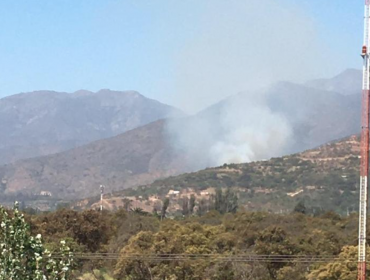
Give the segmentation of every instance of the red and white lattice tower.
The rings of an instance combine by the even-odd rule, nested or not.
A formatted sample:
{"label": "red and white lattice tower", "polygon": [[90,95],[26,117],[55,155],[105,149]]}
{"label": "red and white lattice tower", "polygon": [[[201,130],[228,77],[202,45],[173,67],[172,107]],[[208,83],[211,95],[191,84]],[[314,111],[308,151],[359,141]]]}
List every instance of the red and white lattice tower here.
{"label": "red and white lattice tower", "polygon": [[369,84],[370,80],[369,73],[369,60],[370,56],[369,51],[370,41],[369,43],[370,35],[369,37],[370,25],[370,0],[365,0],[364,34],[364,43],[362,51],[363,63],[362,111],[362,121],[361,144],[361,157],[360,180],[360,193],[359,216],[359,231],[358,264],[358,280],[366,280],[366,233],[367,211],[367,191],[368,183],[369,161],[369,97],[370,93]]}

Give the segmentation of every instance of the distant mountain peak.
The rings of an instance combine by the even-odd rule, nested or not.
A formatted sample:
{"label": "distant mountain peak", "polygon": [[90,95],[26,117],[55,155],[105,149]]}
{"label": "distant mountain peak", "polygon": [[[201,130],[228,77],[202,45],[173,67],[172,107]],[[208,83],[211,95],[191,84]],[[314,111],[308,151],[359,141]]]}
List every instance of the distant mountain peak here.
{"label": "distant mountain peak", "polygon": [[305,84],[306,86],[317,89],[329,91],[334,91],[340,93],[344,95],[349,95],[356,94],[361,92],[362,82],[362,74],[361,70],[350,68],[340,73],[332,78],[326,79],[320,79],[309,81]]}
{"label": "distant mountain peak", "polygon": [[134,95],[138,95],[142,96],[141,95],[138,91],[132,90],[119,91],[115,90],[107,89],[102,89],[98,91],[97,90],[96,94],[106,94],[104,93],[111,94],[119,94]]}
{"label": "distant mountain peak", "polygon": [[353,68],[348,68],[342,72],[335,77],[346,75],[353,75],[351,74],[355,75],[362,74],[362,70]]}
{"label": "distant mountain peak", "polygon": [[73,93],[71,94],[74,96],[79,97],[84,96],[88,96],[94,94],[93,92],[86,90],[81,89],[81,90],[76,91]]}
{"label": "distant mountain peak", "polygon": [[0,146],[0,163],[7,163],[21,159],[51,154],[67,150],[97,140],[117,135],[157,120],[183,114],[180,110],[154,100],[147,98],[136,91],[116,91],[108,89],[102,89],[95,93],[87,90],[80,90],[73,93],[60,92],[43,90],[19,94],[0,99],[0,128],[3,134]]}

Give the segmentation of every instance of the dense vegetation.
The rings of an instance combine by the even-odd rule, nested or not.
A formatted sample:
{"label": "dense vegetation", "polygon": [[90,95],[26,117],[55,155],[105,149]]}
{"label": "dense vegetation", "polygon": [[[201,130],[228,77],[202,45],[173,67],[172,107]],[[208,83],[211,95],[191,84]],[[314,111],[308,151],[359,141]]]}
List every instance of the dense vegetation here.
{"label": "dense vegetation", "polygon": [[[358,138],[352,137],[303,153],[249,164],[229,165],[156,181],[152,184],[118,193],[106,195],[103,206],[107,209],[113,205],[117,211],[98,211],[91,209],[78,212],[68,208],[62,208],[54,212],[43,212],[28,208],[22,203],[33,236],[41,235],[46,248],[53,253],[58,249],[61,239],[66,240],[66,245],[73,250],[76,257],[73,279],[90,280],[284,280],[348,280],[356,277],[357,214],[352,213],[357,202],[358,148]],[[79,209],[97,206],[97,198],[74,204]],[[258,258],[237,260],[238,256],[267,256],[267,260]],[[326,258],[316,263],[315,258]],[[304,263],[298,258],[305,258]]]}
{"label": "dense vegetation", "polygon": [[[107,258],[97,259],[90,258],[78,260],[75,272],[76,279],[88,280],[93,279],[106,280],[110,279],[135,280],[168,280],[172,279],[185,280],[247,280],[305,280],[323,280],[348,279],[356,273],[357,216],[342,217],[332,212],[323,213],[315,216],[305,214],[305,205],[299,203],[294,212],[287,214],[277,214],[262,212],[249,212],[241,211],[234,213],[221,214],[216,209],[201,216],[194,214],[185,218],[167,219],[157,214],[151,214],[138,209],[130,211],[121,210],[114,212],[89,210],[81,212],[65,209],[54,212],[27,216],[34,234],[41,233],[48,248],[54,248],[61,237],[65,239],[77,256],[81,253],[103,253],[107,256],[119,253],[118,261]],[[322,256],[340,256],[343,260],[320,262],[278,261],[270,260],[247,262],[237,262],[226,257],[249,255]],[[182,259],[152,259],[147,257],[159,254],[163,256],[190,255],[195,256]]]}
{"label": "dense vegetation", "polygon": [[[165,196],[170,196],[172,206],[169,210],[174,216],[181,215],[183,199],[187,199],[192,195],[196,195],[196,207],[209,203],[208,200],[213,200],[216,190],[220,188],[234,190],[238,195],[239,205],[247,211],[263,211],[275,213],[290,213],[298,202],[304,201],[308,211],[314,213],[332,210],[342,215],[357,211],[359,164],[359,139],[356,135],[348,138],[327,144],[315,149],[279,158],[273,158],[267,161],[254,162],[243,164],[226,164],[217,168],[210,168],[196,172],[158,180],[151,184],[106,195],[105,199],[108,208],[115,209],[123,206],[125,200],[129,199],[135,204],[139,204],[141,208],[151,209],[156,207],[157,200],[163,200]],[[84,207],[91,207],[98,201],[98,197],[87,200]],[[211,196],[202,196],[201,192],[209,192]],[[179,195],[170,195],[171,191],[178,191]]]}
{"label": "dense vegetation", "polygon": [[[296,154],[268,160],[241,164],[228,164],[215,168],[210,168],[196,172],[157,180],[151,184],[116,192],[111,192],[111,186],[107,184],[107,193],[104,201],[106,209],[116,210],[122,207],[129,209],[133,204],[149,212],[161,207],[161,203],[173,190],[181,193],[176,196],[170,196],[170,207],[167,211],[174,216],[182,216],[184,200],[195,197],[195,211],[203,206],[209,209],[208,204],[218,188],[234,190],[237,194],[240,207],[248,211],[263,211],[275,213],[287,213],[293,210],[296,204],[303,200],[309,211],[313,213],[332,210],[342,215],[357,211],[359,163],[359,139],[357,135],[327,144],[315,149]],[[10,207],[14,200],[20,201],[22,208],[32,207],[41,211],[53,210],[59,207],[64,207],[70,201],[61,201],[53,197],[34,195],[27,195],[20,193],[7,193],[1,195],[0,202]],[[97,196],[71,203],[72,207],[77,210],[96,208],[100,197]],[[210,196],[202,196],[201,192],[209,192]],[[2,187],[0,183],[0,193]]]}

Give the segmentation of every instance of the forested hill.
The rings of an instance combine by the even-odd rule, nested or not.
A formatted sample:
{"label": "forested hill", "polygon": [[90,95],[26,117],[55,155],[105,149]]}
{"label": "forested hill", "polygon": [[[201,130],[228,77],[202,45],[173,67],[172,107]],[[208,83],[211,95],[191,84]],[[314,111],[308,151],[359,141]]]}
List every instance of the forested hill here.
{"label": "forested hill", "polygon": [[[314,149],[299,153],[269,160],[242,164],[231,164],[159,180],[151,184],[113,194],[106,195],[105,203],[106,207],[112,209],[120,207],[127,201],[132,205],[150,211],[159,206],[164,197],[170,197],[170,210],[173,214],[181,213],[183,198],[195,195],[197,205],[207,202],[214,193],[216,188],[230,188],[237,192],[239,197],[239,205],[248,210],[259,210],[275,212],[283,212],[290,211],[302,200],[309,211],[335,210],[343,215],[356,209],[358,194],[357,186],[359,166],[359,154],[360,148],[358,136],[352,136],[347,138],[329,143]],[[83,208],[93,206],[97,198],[78,202],[78,206]]]}

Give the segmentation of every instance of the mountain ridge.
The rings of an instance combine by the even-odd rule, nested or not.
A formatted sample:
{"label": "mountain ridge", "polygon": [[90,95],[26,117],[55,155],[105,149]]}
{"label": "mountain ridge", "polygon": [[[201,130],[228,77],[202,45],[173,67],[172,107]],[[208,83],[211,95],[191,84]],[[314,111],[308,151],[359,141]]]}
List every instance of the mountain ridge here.
{"label": "mountain ridge", "polygon": [[[43,191],[50,192],[53,197],[67,199],[86,196],[93,193],[97,193],[99,184],[108,184],[111,190],[128,187],[146,182],[150,182],[157,178],[169,176],[185,170],[178,158],[181,158],[174,151],[168,150],[163,134],[164,121],[156,121],[156,122],[131,130],[123,134],[107,139],[102,139],[74,149],[56,154],[42,157],[18,161],[18,162],[0,167],[0,177],[4,183],[5,194],[21,192],[36,195]],[[132,140],[140,138],[141,142]]]}
{"label": "mountain ridge", "polygon": [[[105,138],[103,142],[98,141],[79,146],[78,148],[58,153],[58,149],[54,150],[52,155],[25,160],[20,160],[6,166],[0,166],[0,179],[7,195],[16,195],[21,191],[33,196],[43,191],[48,192],[55,198],[70,199],[86,197],[99,192],[97,185],[104,184],[115,190],[147,184],[156,179],[185,172],[199,170],[209,167],[232,163],[249,162],[294,153],[316,147],[326,142],[360,132],[360,114],[361,94],[345,95],[335,92],[315,89],[302,85],[284,82],[270,87],[266,92],[256,93],[242,93],[223,100],[196,115],[151,123],[119,134],[118,138]],[[110,91],[113,98],[98,104],[105,105],[110,114],[114,105],[120,106],[115,99],[119,93]],[[92,125],[86,118],[76,119],[72,113],[70,123],[79,123],[84,127]],[[132,116],[131,112],[119,110],[124,123],[125,114]],[[145,113],[135,107],[141,117],[145,120]],[[84,96],[91,94],[84,91],[75,94]],[[49,131],[50,127],[45,127],[45,133]],[[130,96],[139,96],[133,92]],[[130,107],[130,102],[124,103]],[[103,89],[101,96],[105,96]]]}
{"label": "mountain ridge", "polygon": [[349,68],[332,78],[328,79],[318,79],[309,81],[305,83],[305,85],[313,88],[331,91],[337,92],[346,95],[356,94],[360,94],[362,90],[362,71],[357,69]]}
{"label": "mountain ridge", "polygon": [[0,145],[0,164],[13,162],[19,159],[29,158],[61,152],[97,140],[110,137],[157,120],[173,116],[181,116],[185,114],[177,109],[154,100],[147,98],[135,91],[113,91],[105,89],[94,93],[86,91],[78,91],[74,93],[68,93],[52,91],[36,91],[29,93],[22,93],[0,99],[0,128],[4,136]]}

